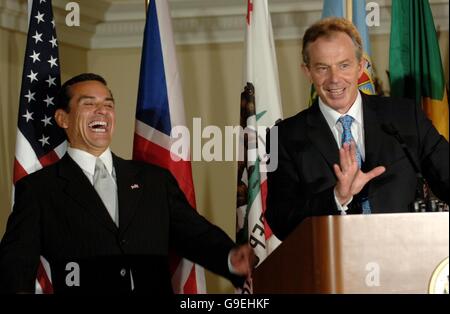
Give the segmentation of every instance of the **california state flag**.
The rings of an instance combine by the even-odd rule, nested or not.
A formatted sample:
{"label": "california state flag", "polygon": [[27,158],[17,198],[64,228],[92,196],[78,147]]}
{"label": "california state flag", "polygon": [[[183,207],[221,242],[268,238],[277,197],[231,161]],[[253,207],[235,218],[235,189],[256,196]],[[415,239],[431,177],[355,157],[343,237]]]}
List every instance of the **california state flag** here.
{"label": "california state flag", "polygon": [[[265,162],[266,129],[271,127],[282,118],[281,101],[276,58],[271,21],[267,0],[248,0],[248,7],[246,19],[246,28],[243,84],[241,96],[240,123],[246,135],[240,137],[238,169],[237,184],[237,221],[236,226],[237,232],[236,239],[239,244],[249,242],[253,248],[258,259],[258,265],[281,243],[272,233],[263,216],[266,208],[267,184],[267,166]],[[250,279],[240,293],[252,293],[252,283]]]}

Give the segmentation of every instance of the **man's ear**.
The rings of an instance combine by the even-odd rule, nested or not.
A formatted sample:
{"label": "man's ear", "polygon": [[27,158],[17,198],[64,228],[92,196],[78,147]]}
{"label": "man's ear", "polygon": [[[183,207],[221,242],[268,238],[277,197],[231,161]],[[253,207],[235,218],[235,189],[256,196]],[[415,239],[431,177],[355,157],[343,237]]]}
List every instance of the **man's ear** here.
{"label": "man's ear", "polygon": [[301,66],[302,69],[307,78],[309,79],[310,83],[312,83],[311,72],[310,74],[310,69],[309,69],[307,64],[303,63]]}
{"label": "man's ear", "polygon": [[361,62],[360,60],[358,65],[359,67],[358,73],[359,72],[358,78],[360,78],[364,70],[366,65],[366,61],[365,58],[361,57]]}
{"label": "man's ear", "polygon": [[67,129],[69,125],[68,120],[68,113],[62,109],[57,109],[55,112],[55,120],[59,127],[64,128],[62,129]]}

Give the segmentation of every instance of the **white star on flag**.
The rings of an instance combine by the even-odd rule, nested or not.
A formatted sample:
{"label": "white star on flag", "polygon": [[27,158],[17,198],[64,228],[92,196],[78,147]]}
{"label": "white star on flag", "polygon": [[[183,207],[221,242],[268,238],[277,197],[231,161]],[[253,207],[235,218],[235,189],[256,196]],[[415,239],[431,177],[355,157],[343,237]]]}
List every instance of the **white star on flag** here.
{"label": "white star on flag", "polygon": [[53,101],[54,97],[49,97],[49,95],[47,95],[47,98],[43,100],[46,104],[48,108],[49,105],[54,105]]}
{"label": "white star on flag", "polygon": [[30,82],[31,84],[34,80],[37,81],[38,81],[37,76],[38,73],[36,72],[35,74],[31,69],[31,73],[26,77],[30,78]]}
{"label": "white star on flag", "polygon": [[34,120],[33,116],[32,118],[33,112],[28,112],[30,111],[26,110],[26,114],[22,115],[22,118],[23,116],[26,120],[26,122],[29,122],[29,120]]}
{"label": "white star on flag", "polygon": [[57,43],[57,39],[52,36],[52,40],[50,40],[48,41],[52,44],[52,48],[56,47],[57,45],[58,47]]}
{"label": "white star on flag", "polygon": [[39,41],[43,42],[42,38],[41,40],[42,34],[43,33],[39,33],[36,31],[34,36],[31,37],[35,39],[35,43],[36,45]]}
{"label": "white star on flag", "polygon": [[42,147],[47,144],[48,145],[50,145],[49,141],[48,143],[49,137],[45,137],[45,135],[43,134],[41,139],[37,140],[40,141],[42,143]]}
{"label": "white star on flag", "polygon": [[38,25],[40,22],[45,22],[43,18],[44,16],[44,14],[42,14],[38,11],[36,16],[35,17],[37,20]]}
{"label": "white star on flag", "polygon": [[57,79],[55,77],[51,77],[49,74],[49,78],[46,80],[44,81],[48,83],[48,87],[52,87],[50,86],[54,85],[56,86],[55,80]]}
{"label": "white star on flag", "polygon": [[50,121],[52,117],[48,117],[45,115],[44,114],[44,119],[40,120],[44,123],[44,127],[46,127],[48,125],[52,125],[52,123]]}
{"label": "white star on flag", "polygon": [[50,64],[51,69],[54,65],[55,66],[57,67],[56,60],[57,62],[57,58],[52,58],[54,57],[50,55],[50,59],[46,62],[49,62]]}
{"label": "white star on flag", "polygon": [[29,91],[28,89],[28,94],[24,97],[28,99],[28,103],[32,102],[30,101],[33,100],[35,101],[34,94],[35,96],[35,92],[31,93],[30,89]]}
{"label": "white star on flag", "polygon": [[41,61],[39,58],[40,53],[36,53],[33,49],[33,54],[29,56],[29,57],[33,59],[33,63],[35,63],[37,61]]}

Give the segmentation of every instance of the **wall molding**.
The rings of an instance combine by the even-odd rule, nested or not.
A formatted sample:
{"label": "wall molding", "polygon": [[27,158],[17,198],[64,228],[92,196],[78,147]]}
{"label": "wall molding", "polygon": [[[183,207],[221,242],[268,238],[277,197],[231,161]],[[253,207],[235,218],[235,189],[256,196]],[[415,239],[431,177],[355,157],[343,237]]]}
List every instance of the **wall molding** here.
{"label": "wall molding", "polygon": [[[142,39],[145,22],[145,11],[144,0],[81,0],[75,1],[80,5],[81,17],[81,23],[79,27],[68,27],[65,23],[66,14],[65,7],[69,0],[53,0],[54,12],[59,41],[67,44],[88,49],[138,47],[142,46]],[[244,38],[244,17],[246,9],[244,0],[170,0],[176,44],[190,44],[242,42]],[[310,0],[277,0],[269,2],[275,39],[287,40],[300,38],[307,26],[320,18],[322,6],[322,1]],[[0,0],[0,27],[24,33],[27,31],[27,0]],[[442,31],[449,31],[449,0],[430,0],[436,26]],[[391,6],[391,0],[375,0],[380,6],[380,26],[369,28],[371,34],[388,34],[390,30]]]}

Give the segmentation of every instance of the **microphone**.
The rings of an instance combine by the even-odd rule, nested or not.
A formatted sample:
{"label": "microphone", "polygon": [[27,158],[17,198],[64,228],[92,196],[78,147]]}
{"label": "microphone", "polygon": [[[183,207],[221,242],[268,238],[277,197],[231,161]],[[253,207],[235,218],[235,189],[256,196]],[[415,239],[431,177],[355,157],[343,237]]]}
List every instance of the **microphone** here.
{"label": "microphone", "polygon": [[385,133],[394,137],[402,148],[408,160],[412,166],[416,175],[418,183],[416,190],[416,199],[412,205],[411,211],[420,212],[431,211],[435,208],[434,203],[430,205],[429,193],[425,193],[428,191],[428,186],[422,174],[418,165],[405,142],[396,127],[391,123],[381,124],[381,127]]}
{"label": "microphone", "polygon": [[395,126],[391,123],[387,124],[382,124],[381,126],[384,131],[395,138],[401,146],[407,158],[411,164],[412,165],[417,177],[419,178],[419,177],[423,179],[423,176],[417,163],[410,152],[408,147],[398,131]]}

